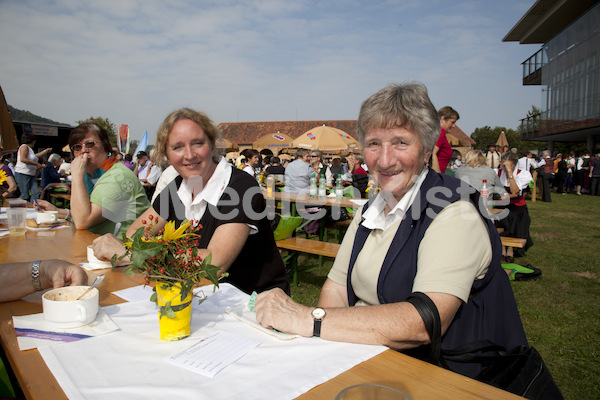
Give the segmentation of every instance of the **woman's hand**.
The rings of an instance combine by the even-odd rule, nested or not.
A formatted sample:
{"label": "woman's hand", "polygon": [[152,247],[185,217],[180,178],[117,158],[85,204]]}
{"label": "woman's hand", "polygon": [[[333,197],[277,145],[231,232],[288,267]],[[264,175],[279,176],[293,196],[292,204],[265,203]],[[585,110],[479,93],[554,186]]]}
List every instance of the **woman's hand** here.
{"label": "woman's hand", "polygon": [[37,201],[38,202],[34,203],[34,206],[37,210],[42,212],[47,211],[60,211],[59,208],[58,208],[49,202],[44,200],[37,200]]}
{"label": "woman's hand", "polygon": [[311,314],[312,308],[300,304],[295,302],[279,288],[276,288],[259,294],[256,300],[255,307],[257,321],[266,328],[279,330],[279,331],[291,334],[297,334],[308,337],[312,336],[313,332],[313,319]]}
{"label": "woman's hand", "polygon": [[[113,255],[117,255],[119,257],[124,254],[125,254],[126,250],[124,244],[112,234],[106,234],[93,240],[92,247],[95,255],[98,259],[106,261],[110,261]],[[124,259],[123,261],[128,261],[128,259]]]}
{"label": "woman's hand", "polygon": [[513,177],[514,173],[515,165],[511,162],[504,161],[501,166],[502,170],[504,170],[505,174],[506,174],[507,178]]}
{"label": "woman's hand", "polygon": [[87,166],[89,157],[87,153],[84,153],[79,156],[74,158],[71,164],[71,175],[73,180],[83,179],[87,170]]}

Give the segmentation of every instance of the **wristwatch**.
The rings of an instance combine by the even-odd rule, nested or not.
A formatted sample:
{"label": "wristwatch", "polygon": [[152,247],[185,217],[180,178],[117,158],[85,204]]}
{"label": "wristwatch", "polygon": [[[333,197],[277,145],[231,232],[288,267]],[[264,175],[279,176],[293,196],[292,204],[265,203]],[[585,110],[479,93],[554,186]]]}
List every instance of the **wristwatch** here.
{"label": "wristwatch", "polygon": [[325,317],[326,315],[326,311],[322,308],[317,307],[313,310],[311,314],[312,314],[314,321],[313,336],[320,337],[321,325],[322,321]]}
{"label": "wristwatch", "polygon": [[41,260],[37,260],[33,262],[31,270],[32,285],[36,291],[39,291],[44,290],[43,289],[40,282],[40,272],[39,272]]}

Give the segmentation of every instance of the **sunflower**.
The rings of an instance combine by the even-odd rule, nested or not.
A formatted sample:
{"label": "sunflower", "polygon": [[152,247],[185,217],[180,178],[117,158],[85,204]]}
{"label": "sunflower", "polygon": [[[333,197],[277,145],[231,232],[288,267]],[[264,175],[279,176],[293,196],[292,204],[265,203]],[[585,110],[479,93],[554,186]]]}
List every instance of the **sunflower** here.
{"label": "sunflower", "polygon": [[7,180],[7,176],[5,171],[4,170],[0,170],[0,185],[4,184]]}

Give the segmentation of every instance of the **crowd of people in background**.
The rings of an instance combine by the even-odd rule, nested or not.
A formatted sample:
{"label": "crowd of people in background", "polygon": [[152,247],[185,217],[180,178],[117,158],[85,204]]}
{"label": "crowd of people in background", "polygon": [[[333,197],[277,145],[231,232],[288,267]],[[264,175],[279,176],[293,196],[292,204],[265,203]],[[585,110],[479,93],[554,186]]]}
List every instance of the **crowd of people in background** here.
{"label": "crowd of people in background", "polygon": [[[369,173],[360,153],[350,153],[344,156],[326,155],[317,150],[300,149],[291,155],[287,150],[276,156],[269,150],[246,149],[241,152],[239,158],[227,160],[260,181],[270,174],[276,176],[279,181],[286,183],[286,191],[293,193],[308,193],[310,177],[314,175],[318,182],[323,175],[329,188],[334,186],[340,177],[346,186],[354,186],[366,198],[369,185]],[[545,151],[538,155],[530,151],[518,158],[516,171],[537,172],[537,184],[544,202],[551,202],[552,192],[559,194],[574,193],[578,195],[588,194],[600,196],[600,153],[592,155],[588,150],[577,154],[572,151],[567,154]],[[48,185],[70,180],[70,161],[49,149],[34,153],[35,138],[26,133],[22,138],[22,144],[16,154],[4,154],[0,166],[8,177],[2,188],[2,197],[18,197],[30,201],[42,198],[43,191]],[[450,107],[444,107],[438,111],[441,129],[431,160],[431,167],[438,172],[465,176],[474,172],[464,167],[469,163],[466,156],[452,150],[445,137],[459,118],[458,112]],[[136,154],[124,154],[114,146],[111,153],[137,176],[151,200],[158,181],[166,166],[155,164],[151,152],[141,151]],[[477,155],[476,174],[482,173],[481,156],[489,169],[497,171],[501,164],[502,154],[495,144],[490,144],[487,151]],[[475,156],[471,156],[470,164],[473,168]],[[508,150],[516,155],[516,149]],[[481,183],[475,183],[476,189]]]}
{"label": "crowd of people in background", "polygon": [[296,150],[293,154],[283,153],[276,156],[269,151],[261,153],[254,149],[247,149],[242,151],[237,159],[227,159],[231,164],[245,171],[261,182],[269,175],[274,175],[281,182],[285,184],[284,192],[292,193],[308,194],[310,189],[310,179],[314,176],[318,185],[321,179],[326,179],[326,187],[334,187],[340,178],[344,187],[352,186],[358,190],[362,197],[367,197],[368,193],[369,178],[368,169],[361,154],[355,153],[349,153],[345,156],[325,154],[318,150],[301,149]]}

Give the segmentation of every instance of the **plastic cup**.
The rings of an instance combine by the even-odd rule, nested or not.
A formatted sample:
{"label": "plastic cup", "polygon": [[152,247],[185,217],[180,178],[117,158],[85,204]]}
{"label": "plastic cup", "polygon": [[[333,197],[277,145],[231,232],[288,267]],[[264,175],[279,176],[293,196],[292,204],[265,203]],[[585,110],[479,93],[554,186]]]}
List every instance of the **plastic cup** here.
{"label": "plastic cup", "polygon": [[8,222],[9,232],[11,236],[22,236],[26,234],[26,224],[27,208],[8,208],[7,211],[7,218]]}
{"label": "plastic cup", "polygon": [[376,384],[364,383],[366,384],[360,384],[348,387],[339,392],[335,399],[336,400],[408,400],[412,400],[409,396],[399,390],[387,386]]}

